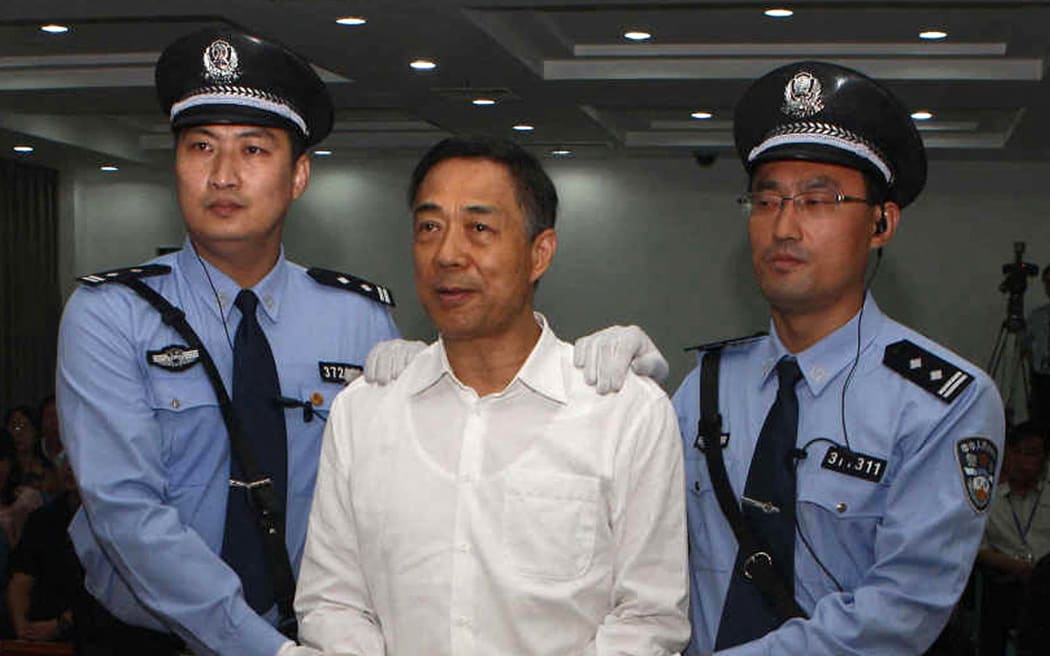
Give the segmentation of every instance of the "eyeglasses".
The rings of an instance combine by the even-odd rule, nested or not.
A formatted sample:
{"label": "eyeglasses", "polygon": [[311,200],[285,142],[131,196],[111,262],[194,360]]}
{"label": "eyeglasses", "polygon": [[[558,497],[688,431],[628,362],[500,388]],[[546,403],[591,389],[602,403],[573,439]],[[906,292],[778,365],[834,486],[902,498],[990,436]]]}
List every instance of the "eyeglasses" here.
{"label": "eyeglasses", "polygon": [[769,217],[780,213],[788,201],[793,204],[795,212],[804,217],[823,218],[835,215],[842,203],[861,203],[871,205],[875,204],[869,199],[844,195],[835,191],[827,190],[810,190],[790,196],[784,196],[774,191],[749,192],[740,196],[737,201],[746,217]]}

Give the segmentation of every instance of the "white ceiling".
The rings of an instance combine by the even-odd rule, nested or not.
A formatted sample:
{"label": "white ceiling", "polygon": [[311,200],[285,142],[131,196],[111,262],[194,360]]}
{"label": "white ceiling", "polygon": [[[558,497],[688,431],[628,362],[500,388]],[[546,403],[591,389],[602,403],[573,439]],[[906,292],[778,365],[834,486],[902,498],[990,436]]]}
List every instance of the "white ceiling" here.
{"label": "white ceiling", "polygon": [[[809,57],[841,62],[886,81],[911,108],[933,111],[935,118],[919,125],[933,158],[1000,159],[1050,159],[1050,86],[1045,77],[1050,44],[1050,2],[964,1],[935,2],[799,1],[787,3],[797,14],[780,21],[761,15],[773,2],[634,2],[503,0],[248,0],[148,2],[144,0],[4,0],[0,7],[0,153],[9,153],[12,144],[27,141],[39,149],[30,157],[113,161],[150,166],[166,160],[170,137],[152,91],[153,63],[166,42],[200,26],[225,23],[283,42],[315,63],[330,84],[337,107],[336,132],[324,143],[340,156],[367,156],[380,152],[418,152],[447,133],[477,131],[512,137],[541,152],[567,146],[579,157],[729,154],[732,107],[750,80],[781,63]],[[436,59],[439,68],[426,74],[409,70],[408,62],[420,56]],[[931,26],[947,30],[950,37],[940,42],[920,42],[918,32]],[[627,42],[620,34],[629,27],[648,30],[654,39],[641,43]],[[333,21],[348,14],[367,17],[364,27],[342,27]],[[38,26],[52,22],[70,25],[70,33],[47,35]],[[468,102],[480,94],[498,99],[496,106],[478,108]],[[532,133],[513,132],[511,126],[523,122],[536,126]],[[689,118],[698,109],[714,114],[707,122]]]}

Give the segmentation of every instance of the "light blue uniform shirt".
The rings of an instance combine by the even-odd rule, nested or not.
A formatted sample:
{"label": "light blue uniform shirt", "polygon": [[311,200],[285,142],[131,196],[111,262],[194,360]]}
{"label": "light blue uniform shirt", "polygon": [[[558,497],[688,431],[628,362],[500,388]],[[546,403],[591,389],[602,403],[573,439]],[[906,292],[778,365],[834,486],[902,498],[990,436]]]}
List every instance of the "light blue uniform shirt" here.
{"label": "light blue uniform shirt", "polygon": [[[799,537],[795,551],[795,598],[811,619],[793,619],[760,639],[718,653],[727,655],[896,656],[921,653],[935,640],[965,586],[987,517],[971,502],[956,452],[958,441],[977,436],[992,441],[1001,455],[1004,429],[1002,402],[990,379],[974,365],[883,315],[869,294],[862,314],[801,353],[795,354],[805,378],[796,388],[799,404],[798,448],[819,437],[843,444],[841,394],[857,349],[857,322],[861,321],[860,358],[846,393],[845,421],[852,450],[887,461],[879,483],[821,467],[830,443],[813,441],[797,468],[797,520],[814,553],[843,588],[840,592]],[[673,398],[685,444],[693,636],[687,655],[712,653],[738,545],[715,497],[703,455],[695,446],[699,416],[699,366],[688,375]],[[777,392],[774,364],[787,352],[771,328],[771,336],[747,344],[727,347],[721,357],[719,401],[724,431],[730,434],[724,453],[728,477],[738,499],[744,488],[756,441]],[[975,377],[972,383],[949,404],[882,364],[884,347],[905,338]]]}
{"label": "light blue uniform shirt", "polygon": [[[179,372],[147,363],[148,352],[186,343],[145,300],[121,284],[109,283],[96,288],[81,287],[69,298],[60,327],[57,384],[62,438],[82,491],[83,505],[69,529],[86,573],[86,587],[118,618],[135,625],[177,633],[195,652],[250,656],[273,656],[287,639],[271,626],[277,611],[264,618],[253,612],[242,596],[239,578],[221,559],[230,464],[229,438],[214,393],[201,362]],[[296,572],[301,558],[327,408],[343,385],[322,379],[319,362],[362,364],[373,344],[398,335],[387,308],[361,295],[318,284],[301,267],[284,259],[283,252],[273,270],[252,289],[260,300],[257,316],[274,354],[282,395],[313,402],[320,415],[306,423],[301,407],[286,410],[288,473],[286,543]],[[222,322],[224,317],[231,341],[242,317],[233,304],[240,287],[220,271],[198,260],[188,240],[181,251],[153,261],[172,267],[170,274],[142,279],[182,311],[212,356],[228,390],[232,384],[232,349]],[[206,267],[215,288],[214,293],[204,272]]]}

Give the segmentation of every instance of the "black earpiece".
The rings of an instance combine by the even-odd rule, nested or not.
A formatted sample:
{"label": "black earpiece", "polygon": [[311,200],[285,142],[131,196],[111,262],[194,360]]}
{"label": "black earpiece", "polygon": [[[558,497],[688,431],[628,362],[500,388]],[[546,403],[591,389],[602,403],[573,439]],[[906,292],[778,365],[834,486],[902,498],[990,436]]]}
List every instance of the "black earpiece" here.
{"label": "black earpiece", "polygon": [[884,233],[888,228],[887,220],[885,213],[885,206],[882,206],[880,219],[877,221],[874,234],[878,235]]}

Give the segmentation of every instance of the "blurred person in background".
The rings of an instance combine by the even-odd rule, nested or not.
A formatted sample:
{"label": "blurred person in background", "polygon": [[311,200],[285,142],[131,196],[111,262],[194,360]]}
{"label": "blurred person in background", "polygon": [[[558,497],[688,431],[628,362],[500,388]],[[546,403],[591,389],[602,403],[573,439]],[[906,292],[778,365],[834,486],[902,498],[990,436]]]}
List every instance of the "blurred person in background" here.
{"label": "blurred person in background", "polygon": [[22,473],[21,483],[25,486],[35,488],[45,495],[57,493],[60,488],[58,477],[52,464],[41,449],[39,415],[33,407],[26,405],[20,405],[9,410],[5,419],[5,425],[13,437],[17,456]]}
{"label": "blurred person in background", "polygon": [[73,613],[73,601],[84,596],[83,573],[67,531],[69,523],[80,504],[80,500],[72,470],[64,458],[60,458],[61,490],[51,501],[32,513],[26,523],[22,538],[10,556],[11,577],[5,594],[15,635],[19,640],[36,641],[63,641],[72,639],[74,630]]}
{"label": "blurred person in background", "polygon": [[1004,653],[1008,631],[1015,626],[1027,607],[1027,588],[1036,564],[1050,553],[1050,494],[1045,494],[1046,482],[1047,437],[1045,429],[1035,422],[1025,422],[1013,428],[1007,436],[1002,474],[993,495],[989,516],[978,558],[984,572],[982,591],[980,643],[982,656],[1000,656]]}
{"label": "blurred person in background", "polygon": [[56,399],[55,395],[51,394],[42,400],[39,407],[40,427],[40,449],[45,457],[53,463],[62,452],[63,448],[60,437]]}

